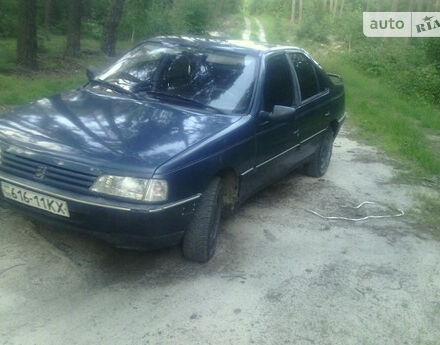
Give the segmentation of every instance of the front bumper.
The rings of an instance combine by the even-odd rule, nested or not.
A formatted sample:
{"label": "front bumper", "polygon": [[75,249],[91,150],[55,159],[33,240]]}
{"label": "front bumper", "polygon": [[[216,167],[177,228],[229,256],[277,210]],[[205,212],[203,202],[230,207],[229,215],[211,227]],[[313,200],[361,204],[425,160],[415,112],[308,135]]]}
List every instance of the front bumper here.
{"label": "front bumper", "polygon": [[186,227],[191,220],[196,208],[200,194],[175,202],[163,205],[150,205],[113,201],[98,197],[86,196],[59,190],[54,188],[22,179],[2,172],[0,176],[0,180],[36,192],[63,200],[67,202],[70,214],[70,218],[61,217],[5,198],[0,190],[0,205],[12,207],[22,211],[32,218],[60,227],[87,234],[107,241],[118,247],[140,249],[154,249],[176,245],[181,241]]}

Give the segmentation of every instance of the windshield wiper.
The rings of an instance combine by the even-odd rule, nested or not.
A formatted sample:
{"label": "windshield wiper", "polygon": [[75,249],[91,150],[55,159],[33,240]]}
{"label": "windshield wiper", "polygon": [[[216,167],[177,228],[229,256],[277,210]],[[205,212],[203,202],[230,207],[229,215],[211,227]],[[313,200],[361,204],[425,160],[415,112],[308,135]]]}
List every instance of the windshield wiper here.
{"label": "windshield wiper", "polygon": [[139,98],[135,93],[120,86],[115,84],[111,83],[98,79],[93,79],[89,81],[89,84],[92,84],[99,85],[117,92],[120,93],[129,95],[136,99],[140,99]]}
{"label": "windshield wiper", "polygon": [[154,91],[142,91],[147,94],[157,98],[165,98],[172,99],[187,103],[198,107],[201,108],[209,109],[216,112],[216,113],[225,114],[225,112],[219,109],[195,100],[193,99],[183,97],[183,96]]}

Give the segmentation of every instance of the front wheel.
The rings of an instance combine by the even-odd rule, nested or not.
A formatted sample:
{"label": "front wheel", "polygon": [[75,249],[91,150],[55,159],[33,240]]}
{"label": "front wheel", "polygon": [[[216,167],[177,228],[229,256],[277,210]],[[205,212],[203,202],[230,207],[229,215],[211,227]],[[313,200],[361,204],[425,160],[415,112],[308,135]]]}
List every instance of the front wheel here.
{"label": "front wheel", "polygon": [[306,175],[319,178],[325,175],[329,167],[332,155],[334,139],[333,133],[331,130],[327,130],[324,135],[322,139],[319,147],[317,151],[313,154],[312,159],[304,168]]}
{"label": "front wheel", "polygon": [[184,236],[183,243],[183,254],[186,259],[197,262],[202,263],[208,262],[214,255],[216,247],[223,205],[223,184],[221,178],[215,178],[206,189],[201,198],[193,219],[188,228]]}

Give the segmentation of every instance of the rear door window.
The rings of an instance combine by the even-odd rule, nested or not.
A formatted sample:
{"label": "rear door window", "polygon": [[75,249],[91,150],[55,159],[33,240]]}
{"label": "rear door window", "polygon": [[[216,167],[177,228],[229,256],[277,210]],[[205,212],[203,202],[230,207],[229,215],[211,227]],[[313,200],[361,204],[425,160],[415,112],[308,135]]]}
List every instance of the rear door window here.
{"label": "rear door window", "polygon": [[314,96],[320,92],[319,84],[315,70],[314,65],[304,54],[298,53],[289,53],[288,56],[293,65],[298,78],[301,94],[302,102]]}

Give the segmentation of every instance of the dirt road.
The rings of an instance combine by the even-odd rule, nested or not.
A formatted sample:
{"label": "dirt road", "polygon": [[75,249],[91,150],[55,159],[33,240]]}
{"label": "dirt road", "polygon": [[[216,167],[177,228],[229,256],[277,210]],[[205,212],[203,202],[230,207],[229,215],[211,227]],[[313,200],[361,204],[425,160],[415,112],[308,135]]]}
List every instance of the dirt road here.
{"label": "dirt road", "polygon": [[339,206],[368,200],[379,201],[409,210],[413,204],[411,197],[414,188],[393,183],[394,168],[387,157],[373,148],[362,145],[351,139],[345,129],[336,144],[332,165],[326,178],[314,179],[294,174],[252,199],[235,215],[223,224],[218,253],[208,265],[198,265],[183,261],[178,248],[151,253],[140,253],[117,250],[97,241],[86,239],[34,224],[13,211],[0,209],[0,344],[211,344],[387,344],[440,344],[440,244],[416,225],[410,217],[354,223],[325,221],[305,211],[310,208],[330,215],[342,212]]}

